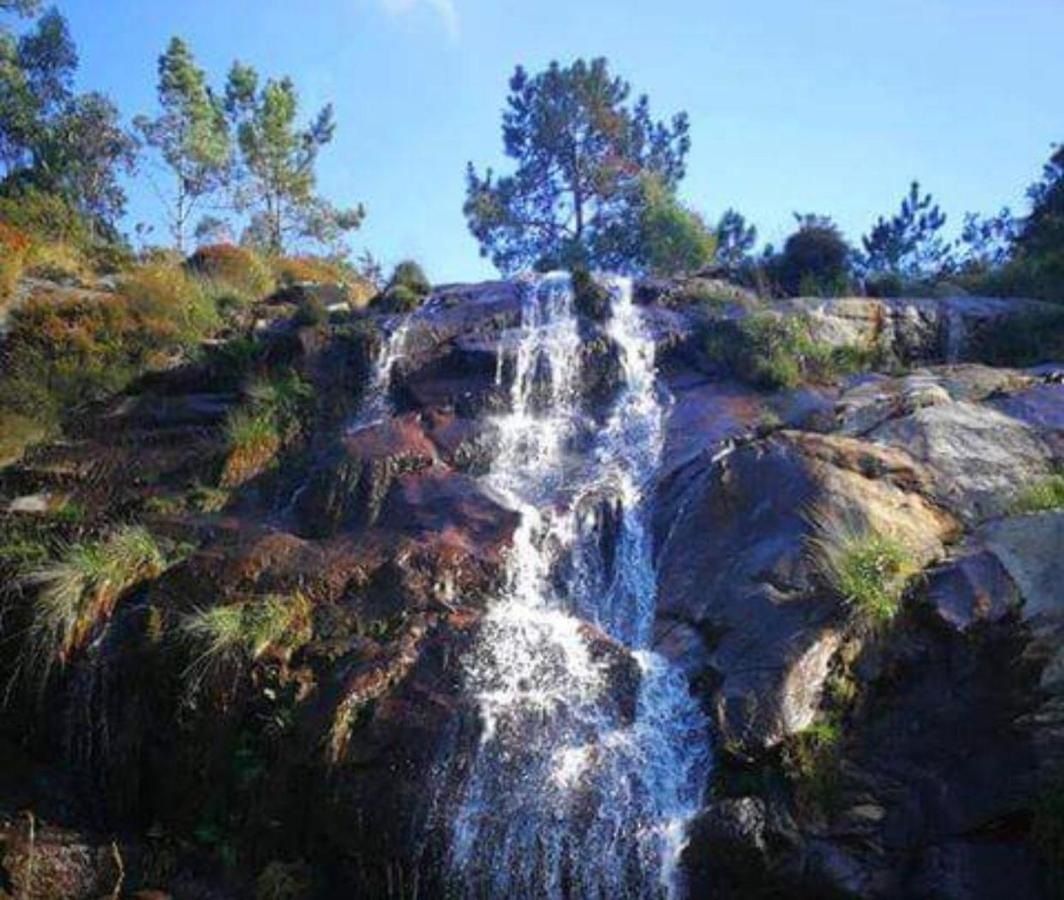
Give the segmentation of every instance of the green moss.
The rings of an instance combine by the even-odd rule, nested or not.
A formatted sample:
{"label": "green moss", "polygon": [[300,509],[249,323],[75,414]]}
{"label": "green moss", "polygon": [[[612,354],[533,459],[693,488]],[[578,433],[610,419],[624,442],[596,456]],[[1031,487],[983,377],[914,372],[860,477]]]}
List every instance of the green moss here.
{"label": "green moss", "polygon": [[830,720],[817,723],[789,738],[783,748],[783,766],[795,792],[796,801],[801,805],[829,815],[837,805],[839,788],[842,732],[839,723]]}

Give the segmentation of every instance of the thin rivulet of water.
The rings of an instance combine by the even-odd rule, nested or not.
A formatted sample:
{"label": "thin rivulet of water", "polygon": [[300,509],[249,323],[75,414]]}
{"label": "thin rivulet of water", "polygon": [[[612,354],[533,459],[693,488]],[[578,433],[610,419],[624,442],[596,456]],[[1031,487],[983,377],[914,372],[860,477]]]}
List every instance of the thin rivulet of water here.
{"label": "thin rivulet of water", "polygon": [[554,274],[529,287],[514,355],[510,411],[497,419],[500,448],[485,483],[522,515],[509,560],[506,588],[487,613],[475,647],[464,660],[465,687],[477,700],[483,729],[451,823],[450,868],[458,889],[474,897],[670,897],[686,823],[698,809],[709,754],[706,725],[681,674],[650,648],[656,588],[646,516],[646,493],[661,453],[663,408],[655,378],[654,350],[626,280],[611,281],[612,313],[607,329],[620,354],[622,387],[605,424],[587,418],[579,401],[581,339],[568,278]]}
{"label": "thin rivulet of water", "polygon": [[410,325],[410,317],[404,317],[395,324],[382,344],[358,415],[348,431],[355,432],[380,423],[393,413],[390,395],[392,377],[395,366],[404,357]]}

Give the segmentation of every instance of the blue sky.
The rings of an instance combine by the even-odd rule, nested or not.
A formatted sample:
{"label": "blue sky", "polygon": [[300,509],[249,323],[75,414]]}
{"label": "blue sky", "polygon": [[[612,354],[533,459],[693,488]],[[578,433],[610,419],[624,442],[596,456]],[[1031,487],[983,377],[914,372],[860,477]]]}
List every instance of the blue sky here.
{"label": "blue sky", "polygon": [[[933,192],[956,226],[964,210],[994,211],[1006,203],[1022,208],[1024,187],[1037,176],[1053,142],[1064,140],[1064,114],[1059,93],[1064,77],[1064,1],[1050,0],[547,0],[59,0],[81,50],[81,87],[104,89],[128,116],[154,109],[155,59],[172,34],[191,42],[201,62],[219,83],[234,57],[255,64],[264,75],[290,74],[300,89],[308,111],[329,100],[336,106],[339,133],[320,161],[322,192],[340,204],[364,201],[370,216],[352,246],[369,248],[386,262],[415,255],[437,281],[487,277],[494,270],[480,258],[461,214],[466,160],[502,165],[499,120],[508,76],[518,61],[534,70],[552,60],[604,54],[663,117],[683,108],[691,115],[693,146],[682,196],[713,219],[727,206],[736,206],[758,225],[761,239],[779,243],[789,230],[791,210],[831,213],[855,241],[877,214],[893,210],[914,176]],[[134,187],[129,222],[156,220],[159,206],[143,181]]]}

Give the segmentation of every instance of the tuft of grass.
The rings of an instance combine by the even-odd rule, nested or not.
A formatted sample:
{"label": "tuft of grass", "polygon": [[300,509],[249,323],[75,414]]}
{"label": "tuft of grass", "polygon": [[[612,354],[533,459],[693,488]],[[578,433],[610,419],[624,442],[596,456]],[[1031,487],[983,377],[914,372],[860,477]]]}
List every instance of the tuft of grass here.
{"label": "tuft of grass", "polygon": [[1026,487],[1017,494],[1009,505],[1009,512],[1014,515],[1064,509],[1064,473],[1056,473]]}
{"label": "tuft of grass", "polygon": [[282,442],[276,418],[271,411],[240,408],[229,413],[226,423],[227,454],[220,480],[220,487],[225,489],[236,488],[262,472],[274,460]]}
{"label": "tuft of grass", "polygon": [[28,635],[26,663],[32,668],[38,666],[45,680],[53,662],[63,665],[86,643],[99,623],[109,618],[119,597],[135,584],[157,576],[166,567],[163,553],[152,534],[140,526],[125,526],[96,542],[67,545],[58,558],[37,565],[22,577],[21,584],[36,589]]}
{"label": "tuft of grass", "polygon": [[902,543],[867,526],[831,516],[816,516],[814,520],[815,535],[811,541],[817,567],[824,580],[839,597],[854,609],[865,623],[873,625],[887,624],[898,613],[908,580],[918,571],[912,555]]}
{"label": "tuft of grass", "polygon": [[210,675],[242,663],[255,661],[271,648],[293,650],[309,639],[309,603],[304,595],[297,593],[291,596],[272,595],[228,605],[196,610],[185,617],[179,627],[180,634],[199,651],[185,671],[190,685],[194,690]]}

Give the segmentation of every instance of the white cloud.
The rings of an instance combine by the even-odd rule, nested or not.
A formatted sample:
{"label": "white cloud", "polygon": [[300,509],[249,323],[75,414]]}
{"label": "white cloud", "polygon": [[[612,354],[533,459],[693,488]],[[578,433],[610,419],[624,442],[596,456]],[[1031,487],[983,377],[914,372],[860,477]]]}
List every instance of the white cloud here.
{"label": "white cloud", "polygon": [[441,19],[450,36],[456,39],[459,34],[459,19],[454,0],[381,0],[383,7],[389,14],[396,15],[405,14],[423,6],[431,8]]}

